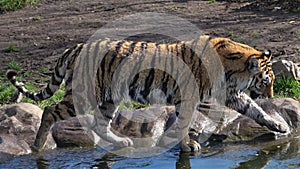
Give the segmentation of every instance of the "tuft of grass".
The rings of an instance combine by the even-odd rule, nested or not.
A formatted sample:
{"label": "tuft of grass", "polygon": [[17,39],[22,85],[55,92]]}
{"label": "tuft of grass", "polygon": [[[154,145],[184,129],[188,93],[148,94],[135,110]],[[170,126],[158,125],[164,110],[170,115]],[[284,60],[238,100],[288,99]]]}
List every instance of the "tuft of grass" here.
{"label": "tuft of grass", "polygon": [[4,52],[10,53],[13,52],[19,52],[19,49],[14,46],[10,44],[10,45],[7,46],[4,50]]}
{"label": "tuft of grass", "polygon": [[22,69],[18,64],[17,62],[13,61],[9,63],[8,68],[11,69],[18,71],[21,71]]}
{"label": "tuft of grass", "polygon": [[11,85],[11,84],[7,79],[5,73],[6,75],[5,71],[1,71],[0,74],[0,105],[1,107],[4,103],[5,104],[9,103],[11,98],[13,96],[13,92],[17,89],[15,87]]}
{"label": "tuft of grass", "polygon": [[293,8],[292,11],[294,13],[300,13],[300,7],[296,8]]}
{"label": "tuft of grass", "polygon": [[215,0],[209,0],[209,3],[215,3],[217,1]]}
{"label": "tuft of grass", "polygon": [[41,20],[41,17],[39,16],[35,16],[31,19],[34,21],[38,21]]}
{"label": "tuft of grass", "polygon": [[260,38],[260,35],[255,31],[253,30],[249,32],[248,35],[248,36],[256,38]]}
{"label": "tuft of grass", "polygon": [[275,97],[290,97],[300,99],[300,83],[297,81],[296,81],[289,77],[283,77],[281,78],[276,78],[274,85],[274,89]]}
{"label": "tuft of grass", "polygon": [[295,46],[292,48],[298,51],[300,51],[300,47],[299,46]]}
{"label": "tuft of grass", "polygon": [[23,8],[24,7],[27,5],[36,5],[41,1],[39,0],[0,0],[0,12],[8,11],[12,11]]}
{"label": "tuft of grass", "polygon": [[146,108],[150,107],[150,104],[143,104],[138,102],[130,101],[124,101],[119,105],[119,109],[117,110],[133,110],[142,108]]}
{"label": "tuft of grass", "polygon": [[179,7],[175,4],[173,4],[172,8],[175,10],[179,9],[177,8]]}
{"label": "tuft of grass", "polygon": [[228,36],[231,37],[235,36],[234,35],[234,33],[235,32],[232,31],[228,32]]}

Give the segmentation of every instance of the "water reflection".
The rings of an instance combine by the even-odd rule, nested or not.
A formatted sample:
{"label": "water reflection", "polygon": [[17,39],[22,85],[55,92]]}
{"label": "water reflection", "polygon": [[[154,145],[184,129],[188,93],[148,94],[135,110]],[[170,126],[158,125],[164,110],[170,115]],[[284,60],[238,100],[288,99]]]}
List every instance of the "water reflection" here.
{"label": "water reflection", "polygon": [[[239,169],[243,169],[247,168],[256,169],[260,169],[266,167],[271,161],[275,159],[280,160],[288,160],[294,158],[299,158],[300,148],[300,140],[297,136],[295,137],[289,140],[289,138],[281,140],[265,143],[262,146],[264,147],[259,151],[257,152],[256,156],[252,158],[247,161],[242,162],[236,167],[234,168]],[[298,160],[299,164],[287,164],[286,168],[295,168],[300,167],[300,160]]]}
{"label": "water reflection", "polygon": [[50,165],[49,161],[41,157],[40,157],[36,159],[36,164],[38,169],[48,169]]}
{"label": "water reflection", "polygon": [[190,158],[189,154],[187,153],[181,153],[179,156],[179,158],[177,162],[176,163],[176,169],[191,169]]}
{"label": "water reflection", "polygon": [[275,141],[248,143],[220,143],[209,148],[203,147],[201,154],[179,153],[179,147],[174,148],[160,155],[146,158],[133,158],[121,157],[110,153],[100,148],[83,148],[61,149],[50,150],[38,153],[16,157],[13,159],[0,164],[0,168],[21,168],[37,168],[41,169],[56,168],[71,168],[69,169],[78,168],[120,169],[129,168],[141,168],[145,169],[168,168],[184,169],[199,168],[237,168],[235,169],[248,168],[254,169],[257,168],[300,168],[300,137],[296,135],[295,137],[292,137]]}

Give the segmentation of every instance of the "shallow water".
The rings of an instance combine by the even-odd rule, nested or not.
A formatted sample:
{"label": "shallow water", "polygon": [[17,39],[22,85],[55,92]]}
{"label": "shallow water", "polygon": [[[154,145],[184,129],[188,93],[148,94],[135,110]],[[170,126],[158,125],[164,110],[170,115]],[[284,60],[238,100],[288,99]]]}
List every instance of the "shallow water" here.
{"label": "shallow water", "polygon": [[54,168],[65,168],[69,169],[78,168],[94,168],[105,169],[109,168],[118,169],[141,168],[146,169],[175,168],[180,169],[197,168],[249,168],[253,169],[258,168],[300,168],[300,136],[294,136],[294,137],[268,142],[258,142],[218,144],[209,148],[203,148],[201,153],[197,154],[180,154],[178,148],[174,148],[160,155],[146,158],[130,158],[122,157],[110,154],[106,151],[100,148],[83,148],[61,149],[49,150],[44,152],[20,156],[16,157],[9,161],[4,162],[0,164],[0,168]]}

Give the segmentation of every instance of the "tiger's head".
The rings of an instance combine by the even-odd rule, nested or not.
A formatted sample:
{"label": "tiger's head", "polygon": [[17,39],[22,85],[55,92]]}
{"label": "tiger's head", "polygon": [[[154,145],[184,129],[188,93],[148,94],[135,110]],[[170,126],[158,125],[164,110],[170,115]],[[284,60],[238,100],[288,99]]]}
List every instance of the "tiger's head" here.
{"label": "tiger's head", "polygon": [[265,51],[263,56],[262,59],[258,60],[260,61],[259,65],[260,63],[261,72],[255,75],[250,85],[248,90],[250,91],[250,97],[253,99],[265,98],[269,98],[273,97],[274,93],[273,90],[273,86],[275,81],[275,77],[274,73],[272,69],[271,56],[271,52],[269,51]]}
{"label": "tiger's head", "polygon": [[224,67],[225,75],[226,80],[227,84],[233,92],[237,90],[244,91],[250,90],[250,96],[254,98],[273,97],[273,86],[275,78],[274,74],[271,67],[272,66],[271,59],[271,51],[267,51],[263,52],[257,50],[247,45],[233,41],[227,38],[212,38],[211,42],[214,48],[217,52],[221,60]]}

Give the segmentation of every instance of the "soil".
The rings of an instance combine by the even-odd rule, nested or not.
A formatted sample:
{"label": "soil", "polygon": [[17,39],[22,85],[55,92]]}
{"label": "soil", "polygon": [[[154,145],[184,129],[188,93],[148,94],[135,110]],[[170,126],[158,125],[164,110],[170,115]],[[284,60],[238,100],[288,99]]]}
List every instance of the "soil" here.
{"label": "soil", "polygon": [[[195,25],[206,34],[215,36],[228,37],[240,42],[253,46],[260,50],[270,49],[276,59],[285,59],[300,63],[300,15],[299,10],[291,10],[282,4],[272,3],[268,4],[267,1],[218,1],[214,2],[206,1],[174,0],[111,0],[107,1],[101,0],[44,0],[37,6],[28,6],[21,10],[10,12],[5,12],[0,15],[0,71],[6,70],[9,63],[13,61],[17,62],[23,69],[23,71],[32,70],[52,69],[59,54],[63,52],[66,48],[71,47],[78,43],[85,42],[100,28],[106,24],[115,20],[121,17],[142,12],[155,12],[164,13],[179,17],[189,21]],[[8,52],[5,50],[10,44],[18,49],[18,52]]]}

